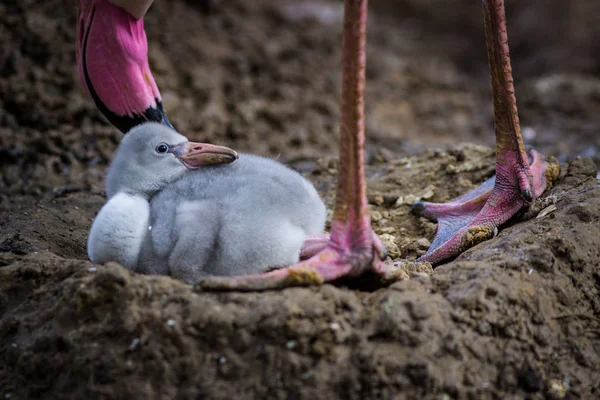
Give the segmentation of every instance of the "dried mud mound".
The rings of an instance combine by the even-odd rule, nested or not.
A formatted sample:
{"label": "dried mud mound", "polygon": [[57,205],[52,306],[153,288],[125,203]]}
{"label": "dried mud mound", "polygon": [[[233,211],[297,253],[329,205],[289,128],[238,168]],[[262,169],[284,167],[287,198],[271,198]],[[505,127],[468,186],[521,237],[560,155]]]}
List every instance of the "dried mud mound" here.
{"label": "dried mud mound", "polygon": [[[193,287],[165,277],[133,275],[117,264],[94,266],[83,259],[85,234],[94,202],[99,207],[103,198],[79,193],[45,200],[15,216],[7,223],[20,235],[3,238],[0,274],[0,358],[0,394],[10,393],[13,398],[325,398],[373,399],[380,398],[594,398],[599,395],[600,353],[600,237],[597,233],[600,220],[600,190],[593,161],[581,157],[564,167],[560,183],[531,207],[537,217],[502,230],[498,237],[471,250],[457,260],[432,271],[408,269],[412,279],[369,291],[330,285],[255,294],[197,292]],[[490,160],[475,162],[484,149],[470,147],[400,160],[396,164],[411,163],[413,168],[402,168],[389,163],[369,168],[373,212],[390,217],[375,229],[399,229],[393,218],[403,220],[401,240],[415,241],[428,235],[430,222],[402,211],[407,206],[392,193],[381,203],[381,189],[397,181],[405,194],[443,200],[461,188],[447,189],[457,178],[468,188],[490,172]],[[329,172],[318,167],[310,175],[331,202]],[[40,234],[39,224],[56,224],[56,236],[70,232],[71,246]],[[410,185],[412,173],[429,177],[428,181]],[[455,175],[448,170],[467,171]]]}

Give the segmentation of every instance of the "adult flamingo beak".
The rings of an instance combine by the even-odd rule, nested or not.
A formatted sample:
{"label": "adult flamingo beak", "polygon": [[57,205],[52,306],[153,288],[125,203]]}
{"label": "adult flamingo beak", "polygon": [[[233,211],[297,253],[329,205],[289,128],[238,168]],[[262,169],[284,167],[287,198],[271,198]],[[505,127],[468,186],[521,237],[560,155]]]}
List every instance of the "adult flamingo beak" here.
{"label": "adult flamingo beak", "polygon": [[[172,127],[166,115],[158,88],[150,70],[147,57],[148,51],[147,39],[145,34],[143,18],[137,18],[125,9],[106,0],[79,0],[77,36],[77,63],[80,81],[99,109],[112,124],[125,133],[139,124],[150,121],[161,123]],[[144,10],[139,9],[135,14],[140,16]]]}
{"label": "adult flamingo beak", "polygon": [[137,19],[143,18],[149,8],[153,2],[153,0],[108,0],[113,4],[114,4],[123,8],[133,16]]}
{"label": "adult flamingo beak", "polygon": [[192,170],[197,169],[203,166],[221,164],[227,164],[235,161],[238,157],[237,152],[227,147],[214,145],[205,143],[186,142],[170,148],[170,150],[187,168]]}

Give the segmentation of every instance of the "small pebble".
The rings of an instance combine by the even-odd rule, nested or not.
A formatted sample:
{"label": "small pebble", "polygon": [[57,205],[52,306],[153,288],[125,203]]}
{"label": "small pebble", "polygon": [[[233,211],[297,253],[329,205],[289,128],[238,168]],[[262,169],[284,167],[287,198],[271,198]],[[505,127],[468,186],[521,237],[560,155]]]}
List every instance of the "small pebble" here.
{"label": "small pebble", "polygon": [[426,238],[421,238],[417,240],[415,242],[419,248],[425,249],[430,247],[431,246],[431,242]]}
{"label": "small pebble", "polygon": [[170,318],[167,322],[167,325],[172,326],[176,325],[175,324],[175,321],[171,319]]}
{"label": "small pebble", "polygon": [[97,270],[97,268],[95,267],[90,267],[89,269],[88,267],[88,272],[96,272]]}
{"label": "small pebble", "polygon": [[568,379],[561,381],[558,379],[552,379],[549,383],[548,393],[551,399],[555,399],[559,400],[565,398],[569,389],[569,383]]}
{"label": "small pebble", "polygon": [[132,350],[136,348],[139,344],[140,343],[140,339],[138,338],[134,338],[129,346],[129,349]]}
{"label": "small pebble", "polygon": [[382,214],[378,211],[374,211],[372,212],[371,213],[371,220],[374,222],[376,222],[382,219],[383,218]]}
{"label": "small pebble", "polygon": [[218,359],[219,364],[225,364],[227,361],[226,357],[224,356],[220,356]]}
{"label": "small pebble", "polygon": [[392,258],[393,259],[400,257],[401,253],[399,248],[397,244],[395,242],[396,237],[392,235],[388,234],[383,234],[379,235],[381,241],[386,248],[388,252],[388,256]]}
{"label": "small pebble", "polygon": [[555,211],[556,211],[557,207],[553,204],[545,208],[540,211],[536,217],[536,219],[540,219],[546,216]]}
{"label": "small pebble", "polygon": [[297,341],[293,340],[291,340],[286,343],[286,347],[289,349],[292,349],[296,347],[297,343]]}
{"label": "small pebble", "polygon": [[152,226],[149,226],[148,229],[148,231],[151,231],[152,230]]}
{"label": "small pebble", "polygon": [[404,196],[400,196],[397,200],[395,204],[395,207],[399,207],[403,205],[410,205],[417,201],[421,200],[421,198],[412,194],[411,194]]}
{"label": "small pebble", "polygon": [[430,185],[426,187],[420,197],[421,197],[421,199],[429,200],[430,199],[434,196],[434,186]]}
{"label": "small pebble", "polygon": [[340,329],[340,325],[339,324],[334,322],[329,325],[331,330],[336,331]]}
{"label": "small pebble", "polygon": [[15,343],[13,343],[12,342],[11,347],[16,348],[19,346]]}
{"label": "small pebble", "polygon": [[384,197],[381,195],[374,195],[370,200],[371,203],[377,206],[380,206],[384,204]]}
{"label": "small pebble", "polygon": [[534,271],[534,269],[529,269],[528,271],[528,275],[531,275]]}

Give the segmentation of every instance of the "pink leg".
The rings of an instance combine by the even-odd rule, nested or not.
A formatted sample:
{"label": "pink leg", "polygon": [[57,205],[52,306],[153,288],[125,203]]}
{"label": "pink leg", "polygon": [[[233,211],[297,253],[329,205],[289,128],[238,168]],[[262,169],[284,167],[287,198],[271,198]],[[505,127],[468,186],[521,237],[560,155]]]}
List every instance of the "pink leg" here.
{"label": "pink leg", "polygon": [[345,276],[357,276],[370,269],[389,278],[393,278],[394,272],[381,261],[385,253],[381,243],[370,227],[370,218],[367,212],[366,183],[364,173],[364,95],[366,54],[365,50],[367,5],[367,0],[346,0],[344,17],[343,76],[340,139],[340,154],[339,175],[330,240],[324,249],[311,258],[289,267],[258,275],[235,277],[208,277],[198,282],[197,287],[203,290],[265,290],[293,286],[319,284]]}
{"label": "pink leg", "polygon": [[86,90],[94,100],[96,105],[109,121],[124,133],[139,124],[148,121],[159,122],[171,127],[163,107],[160,93],[150,70],[147,57],[148,48],[142,16],[153,0],[119,1],[138,16],[134,17],[129,12],[107,0],[79,0],[77,36],[77,63],[80,80]]}
{"label": "pink leg", "polygon": [[531,151],[529,157],[525,151],[521,134],[513,83],[509,54],[504,5],[502,0],[482,0],[493,97],[496,137],[496,176],[473,191],[446,204],[438,204],[417,202],[413,206],[425,215],[437,219],[439,223],[438,233],[427,254],[420,259],[436,264],[457,256],[467,249],[494,236],[499,227],[530,202],[541,195],[549,184],[557,178],[560,171],[558,164],[547,163],[539,153]]}
{"label": "pink leg", "polygon": [[300,251],[300,260],[304,260],[314,256],[326,248],[329,242],[330,238],[330,234],[321,234],[319,235],[311,235],[307,236]]}

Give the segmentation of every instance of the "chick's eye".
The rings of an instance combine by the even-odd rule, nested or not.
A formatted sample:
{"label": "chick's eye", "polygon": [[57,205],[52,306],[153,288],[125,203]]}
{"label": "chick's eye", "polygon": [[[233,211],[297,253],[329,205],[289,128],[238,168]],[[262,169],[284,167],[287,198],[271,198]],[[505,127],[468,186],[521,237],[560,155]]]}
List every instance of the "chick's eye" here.
{"label": "chick's eye", "polygon": [[164,153],[168,152],[169,148],[168,144],[162,143],[158,145],[157,145],[155,149],[156,152],[159,153]]}

